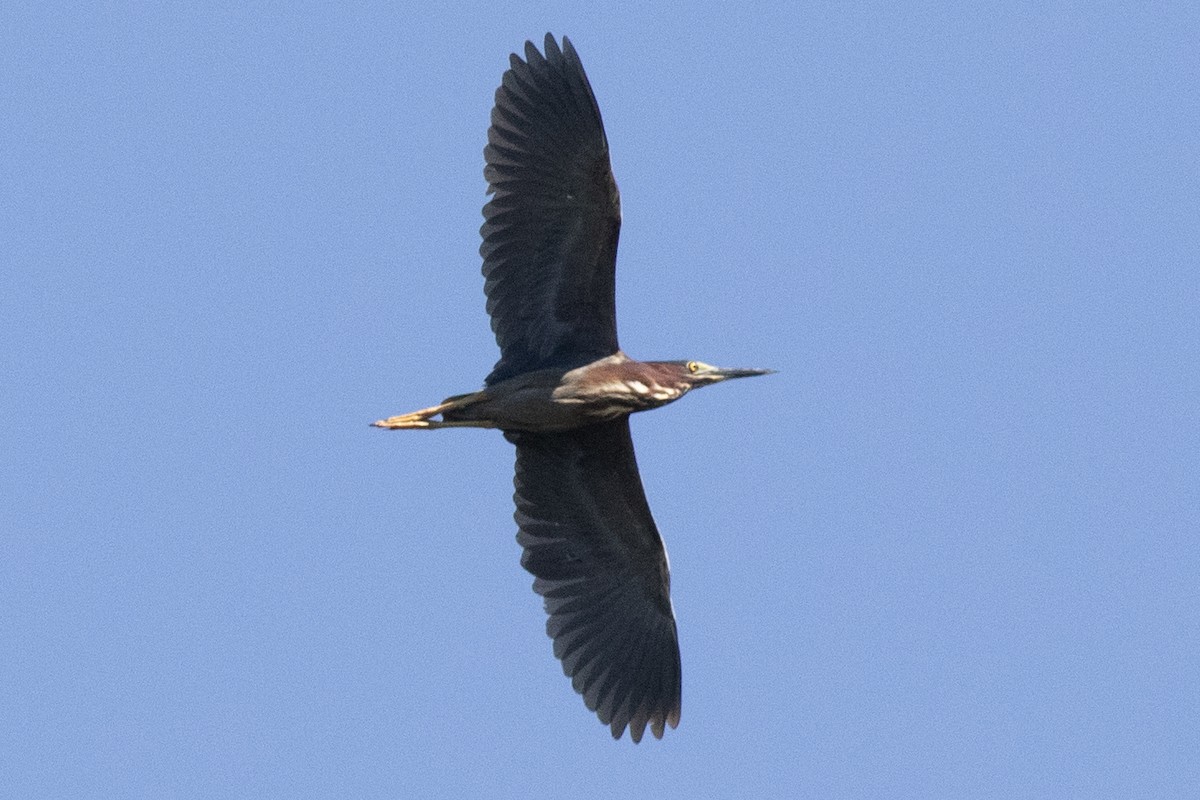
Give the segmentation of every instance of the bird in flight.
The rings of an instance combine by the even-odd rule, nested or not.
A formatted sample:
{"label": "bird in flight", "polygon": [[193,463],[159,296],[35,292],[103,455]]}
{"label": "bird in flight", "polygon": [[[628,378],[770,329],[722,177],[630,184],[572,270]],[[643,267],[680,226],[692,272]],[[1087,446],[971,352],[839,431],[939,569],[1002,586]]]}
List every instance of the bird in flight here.
{"label": "bird in flight", "polygon": [[628,415],[668,404],[693,389],[734,378],[766,374],[771,370],[718,368],[695,360],[639,362],[622,353],[617,341],[614,280],[621,211],[600,111],[572,42],[546,34],[543,53],[527,41],[524,60],[514,53],[496,94],[484,156],[490,201],[484,206],[481,249],[488,312],[501,355],[481,391],[452,396],[437,405],[372,423],[385,429],[497,428],[516,446],[515,513],[523,566],[534,575],[533,591],[543,596],[554,653],[587,705],[619,740],[627,727],[637,743],[648,725],[657,739],[680,722],[681,669],[667,555],[644,494],[630,433]]}

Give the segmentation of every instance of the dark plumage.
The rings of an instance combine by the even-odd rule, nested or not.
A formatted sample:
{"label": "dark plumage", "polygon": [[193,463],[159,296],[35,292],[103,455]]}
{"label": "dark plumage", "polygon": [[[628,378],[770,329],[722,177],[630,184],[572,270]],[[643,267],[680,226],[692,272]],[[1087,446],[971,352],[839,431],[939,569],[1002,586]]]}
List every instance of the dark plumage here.
{"label": "dark plumage", "polygon": [[514,54],[496,93],[485,154],[485,173],[492,199],[484,208],[485,222],[481,229],[487,308],[502,356],[485,383],[491,385],[516,374],[546,367],[574,367],[613,354],[618,350],[615,310],[615,262],[621,218],[619,195],[611,170],[608,145],[598,107],[576,51],[565,37],[561,52],[552,36],[546,35],[544,58],[532,43],[525,43],[526,62]]}
{"label": "dark plumage", "polygon": [[533,589],[544,597],[554,652],[587,704],[618,738],[627,724],[634,741],[640,740],[648,721],[655,736],[662,737],[664,724],[677,725],[680,716],[681,674],[676,626],[669,596],[670,580],[667,557],[645,497],[638,472],[627,417],[560,433],[507,432],[506,437],[517,446],[515,493],[518,541],[525,549],[521,564],[536,576]]}
{"label": "dark plumage", "polygon": [[516,447],[515,512],[523,566],[535,576],[534,588],[544,599],[554,651],[578,693],[618,739],[627,727],[636,743],[648,725],[657,738],[680,721],[681,669],[666,553],[649,508],[639,475],[628,423],[629,414],[671,403],[695,387],[769,371],[720,369],[695,361],[636,362],[618,349],[613,289],[621,207],[599,110],[577,53],[564,36],[562,49],[548,33],[543,54],[526,42],[524,61],[514,54],[496,95],[484,156],[491,200],[485,205],[481,250],[488,312],[502,354],[481,391],[451,397],[437,405],[374,423],[389,429],[463,427],[499,428]]}

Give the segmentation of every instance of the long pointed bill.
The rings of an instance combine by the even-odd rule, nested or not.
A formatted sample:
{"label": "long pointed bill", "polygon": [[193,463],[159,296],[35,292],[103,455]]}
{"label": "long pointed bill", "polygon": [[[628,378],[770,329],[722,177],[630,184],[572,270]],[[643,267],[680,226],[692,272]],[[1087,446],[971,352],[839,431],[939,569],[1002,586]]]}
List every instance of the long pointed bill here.
{"label": "long pointed bill", "polygon": [[718,380],[724,380],[747,377],[771,374],[777,372],[771,369],[736,369],[716,368],[710,374],[715,375]]}

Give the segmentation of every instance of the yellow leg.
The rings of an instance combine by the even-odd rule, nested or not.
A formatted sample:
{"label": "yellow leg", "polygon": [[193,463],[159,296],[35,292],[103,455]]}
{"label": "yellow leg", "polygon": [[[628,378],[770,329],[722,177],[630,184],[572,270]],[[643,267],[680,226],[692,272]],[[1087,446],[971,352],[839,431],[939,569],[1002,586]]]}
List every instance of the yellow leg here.
{"label": "yellow leg", "polygon": [[435,406],[377,421],[371,424],[375,427],[387,429],[432,429],[458,427],[495,428],[495,424],[485,421],[440,421],[430,419],[446,411],[470,405],[483,399],[484,391],[451,397]]}
{"label": "yellow leg", "polygon": [[495,428],[496,424],[486,421],[436,421],[424,419],[405,419],[404,416],[399,416],[373,422],[372,426],[391,430],[404,429],[434,429],[458,427],[487,428]]}

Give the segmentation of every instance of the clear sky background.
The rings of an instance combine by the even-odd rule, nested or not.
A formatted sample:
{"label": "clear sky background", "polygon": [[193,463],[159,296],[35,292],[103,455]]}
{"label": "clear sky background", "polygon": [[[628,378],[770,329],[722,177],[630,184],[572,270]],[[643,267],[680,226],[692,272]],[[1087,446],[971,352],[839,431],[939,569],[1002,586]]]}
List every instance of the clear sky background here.
{"label": "clear sky background", "polygon": [[[165,3],[7,4],[0,20],[0,790],[2,798],[804,797],[841,798],[1194,798],[1200,788],[1200,13],[1194,3],[435,4]],[[380,432],[367,423],[479,387],[498,354],[485,317],[477,246],[484,192],[481,155],[494,90],[513,50],[549,31],[571,35],[591,77],[606,123],[625,216],[617,278],[621,341],[631,355],[779,369],[779,374],[705,390],[632,422],[647,493],[671,553],[685,680],[682,724],[662,741],[613,742],[560,673],[514,539],[511,448],[496,431]]]}

